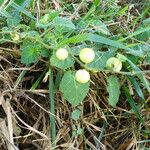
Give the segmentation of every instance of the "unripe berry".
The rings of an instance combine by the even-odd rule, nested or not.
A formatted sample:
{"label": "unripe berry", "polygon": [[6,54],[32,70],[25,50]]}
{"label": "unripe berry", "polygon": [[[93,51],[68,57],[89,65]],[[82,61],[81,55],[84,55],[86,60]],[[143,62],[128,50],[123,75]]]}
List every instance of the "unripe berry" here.
{"label": "unripe berry", "polygon": [[12,32],[11,35],[11,39],[14,41],[18,41],[20,38],[19,34],[14,32]]}
{"label": "unripe berry", "polygon": [[84,69],[81,69],[77,71],[75,75],[75,79],[80,83],[86,83],[90,80],[90,76],[89,72]]}
{"label": "unripe berry", "polygon": [[66,49],[62,48],[61,48],[57,50],[56,53],[56,57],[60,60],[65,60],[68,56],[68,51]]}
{"label": "unripe berry", "polygon": [[106,63],[106,68],[113,71],[118,72],[122,69],[122,62],[118,59],[116,57],[112,57],[108,59]]}
{"label": "unripe berry", "polygon": [[79,57],[81,61],[85,63],[89,63],[93,61],[95,57],[95,53],[93,49],[89,48],[85,48],[81,50],[79,54]]}

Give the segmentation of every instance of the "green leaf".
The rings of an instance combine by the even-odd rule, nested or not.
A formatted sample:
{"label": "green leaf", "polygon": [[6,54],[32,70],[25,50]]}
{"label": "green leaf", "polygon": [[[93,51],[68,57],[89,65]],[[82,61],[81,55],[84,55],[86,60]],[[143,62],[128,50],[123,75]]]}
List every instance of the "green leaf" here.
{"label": "green leaf", "polygon": [[[150,25],[149,27],[145,27],[145,28],[141,26],[142,27],[138,27],[140,28],[138,29],[134,32],[132,33],[128,36],[127,37],[120,40],[118,41],[124,41],[138,35],[139,36],[140,34],[140,36],[144,33],[146,33],[142,36],[148,36],[147,35],[148,34],[150,30]],[[145,34],[146,34],[146,35],[145,35]]]}
{"label": "green leaf", "polygon": [[[146,79],[142,73],[140,73],[136,75],[141,81],[146,88],[147,88],[148,92],[150,92],[150,84],[148,80]],[[139,71],[141,71],[133,62],[128,59],[127,58],[128,63],[129,63],[133,70],[134,71],[136,72],[137,71],[141,72]]]}
{"label": "green leaf", "polygon": [[21,57],[21,63],[28,64],[33,63],[37,61],[39,57],[39,53],[38,50],[32,47],[33,48],[29,48],[22,52]]}
{"label": "green leaf", "polygon": [[128,77],[130,81],[134,87],[137,93],[142,100],[144,100],[144,98],[145,100],[144,95],[138,83],[134,77],[132,76],[128,76]]}
{"label": "green leaf", "polygon": [[4,1],[5,0],[0,0],[0,5],[2,5]]}
{"label": "green leaf", "polygon": [[[40,36],[38,32],[33,30],[34,31],[22,32],[22,37],[26,37],[27,36],[28,37],[32,37],[39,38]],[[30,42],[29,41],[29,43],[30,43]]]}
{"label": "green leaf", "polygon": [[92,27],[93,26],[94,29],[98,32],[106,35],[110,35],[110,33],[107,27],[102,21],[94,19],[93,19],[89,21],[89,23]]}
{"label": "green leaf", "polygon": [[69,56],[64,60],[60,60],[56,57],[56,53],[54,52],[50,59],[51,65],[61,69],[65,69],[69,68],[73,66],[75,62],[73,58],[70,56]]}
{"label": "green leaf", "polygon": [[143,24],[148,25],[150,24],[150,17],[148,18],[144,20],[143,19]]}
{"label": "green leaf", "polygon": [[71,44],[70,43],[74,44],[83,42],[87,40],[87,34],[80,34],[73,36],[68,39],[63,40],[59,43],[58,47],[61,47],[67,44]]}
{"label": "green leaf", "polygon": [[74,43],[72,44],[81,43],[85,41],[89,41],[92,42],[99,43],[111,46],[117,48],[123,49],[128,51],[128,53],[131,53],[131,55],[133,50],[129,48],[122,43],[117,41],[112,40],[108,38],[106,38],[102,36],[96,34],[86,33],[85,34],[81,34],[71,37],[68,39],[66,39],[60,42],[61,43],[57,46],[60,47],[61,47],[67,44]]}
{"label": "green leaf", "polygon": [[77,135],[83,135],[83,131],[84,131],[82,128],[78,127],[76,131]]}
{"label": "green leaf", "polygon": [[90,69],[95,69],[93,70],[97,69],[95,70],[101,70],[105,68],[107,60],[111,57],[113,57],[115,55],[115,51],[100,52],[98,52],[100,51],[96,52],[96,56],[93,62],[92,62],[88,64],[87,64],[86,68],[87,67]]}
{"label": "green leaf", "polygon": [[22,43],[24,44],[21,46],[22,53],[21,54],[21,62],[25,64],[28,64],[33,63],[37,61],[39,57],[41,52],[41,48],[42,48],[41,46],[38,42],[26,40]]}
{"label": "green leaf", "polygon": [[43,48],[42,50],[41,48],[41,56],[45,57],[49,57],[50,53],[51,52],[47,49]]}
{"label": "green leaf", "polygon": [[132,109],[141,122],[144,124],[144,122],[140,112],[133,99],[132,100],[132,96],[131,96],[128,88],[126,87],[123,88],[123,89],[129,103]]}
{"label": "green leaf", "polygon": [[10,15],[6,10],[1,8],[0,12],[0,16],[2,16],[7,17],[5,18],[11,17],[11,13]]}
{"label": "green leaf", "polygon": [[52,20],[59,15],[58,11],[56,11],[52,10],[51,13],[48,13],[41,17],[40,19],[36,24],[37,27],[42,28],[46,28],[52,26]]}
{"label": "green leaf", "polygon": [[115,107],[119,99],[120,93],[120,85],[117,77],[113,76],[109,76],[107,79],[107,84],[108,82],[107,89],[107,90],[109,94],[108,103],[113,107]]}
{"label": "green leaf", "polygon": [[147,52],[149,51],[150,53],[150,49],[149,46],[141,44],[140,45],[132,47],[134,54],[135,55],[133,56],[144,57]]}
{"label": "green leaf", "polygon": [[19,14],[17,15],[13,13],[11,14],[12,16],[7,18],[7,23],[8,27],[17,27],[21,21],[21,16],[20,18]]}
{"label": "green leaf", "polygon": [[89,90],[89,86],[90,84],[89,82],[82,84],[84,83],[80,83],[77,81],[75,79],[74,73],[70,71],[69,71],[65,73],[60,84],[60,90],[63,94],[64,98],[73,106],[76,106],[82,102],[86,96]]}
{"label": "green leaf", "polygon": [[126,46],[122,43],[117,41],[112,40],[108,38],[106,38],[102,36],[95,34],[88,34],[87,37],[89,41],[100,43],[108,45],[114,47],[119,48],[130,51],[132,50]]}
{"label": "green leaf", "polygon": [[55,17],[53,21],[54,21],[54,25],[56,26],[65,27],[73,30],[77,28],[75,26],[69,18],[59,17]]}
{"label": "green leaf", "polygon": [[75,110],[71,113],[71,117],[72,119],[77,121],[80,117],[81,113],[81,110],[77,109]]}
{"label": "green leaf", "polygon": [[38,20],[33,16],[25,9],[24,10],[24,6],[20,6],[16,3],[15,2],[11,2],[10,6],[11,6],[17,10],[19,12],[21,12],[30,18],[34,20]]}
{"label": "green leaf", "polygon": [[145,58],[145,60],[149,65],[150,63],[150,52],[148,52]]}
{"label": "green leaf", "polygon": [[126,62],[127,58],[123,55],[119,53],[118,52],[117,57],[121,62]]}
{"label": "green leaf", "polygon": [[86,47],[87,47],[87,45],[83,43],[83,44],[75,46],[70,48],[71,53],[76,56],[79,56],[80,50]]}

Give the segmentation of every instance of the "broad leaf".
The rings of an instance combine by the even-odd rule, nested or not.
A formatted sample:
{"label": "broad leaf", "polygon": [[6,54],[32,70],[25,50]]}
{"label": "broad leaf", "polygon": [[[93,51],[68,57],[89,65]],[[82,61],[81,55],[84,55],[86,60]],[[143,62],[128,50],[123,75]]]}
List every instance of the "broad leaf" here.
{"label": "broad leaf", "polygon": [[73,58],[70,56],[68,56],[68,58],[64,60],[60,60],[56,57],[56,53],[54,51],[54,53],[51,57],[50,59],[51,65],[61,69],[65,69],[69,68],[73,66],[75,62]]}
{"label": "broad leaf", "polygon": [[115,107],[119,99],[120,93],[120,85],[117,77],[113,76],[109,76],[107,79],[107,84],[108,82],[107,89],[107,90],[109,94],[108,103],[113,107]]}
{"label": "broad leaf", "polygon": [[73,106],[76,106],[82,102],[86,96],[88,92],[90,83],[89,82],[82,84],[84,83],[79,83],[79,82],[75,80],[74,73],[70,71],[69,71],[65,73],[60,84],[60,90],[63,94],[64,98]]}

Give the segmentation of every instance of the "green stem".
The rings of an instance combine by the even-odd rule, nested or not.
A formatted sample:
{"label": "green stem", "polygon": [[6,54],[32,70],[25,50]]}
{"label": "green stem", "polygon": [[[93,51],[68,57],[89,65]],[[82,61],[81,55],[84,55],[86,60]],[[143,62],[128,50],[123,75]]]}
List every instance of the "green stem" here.
{"label": "green stem", "polygon": [[[20,74],[16,81],[14,85],[14,88],[15,90],[24,76],[26,74],[27,70],[23,70]],[[25,66],[26,68],[30,67],[30,64],[29,64]]]}
{"label": "green stem", "polygon": [[50,133],[51,137],[52,147],[54,147],[56,143],[55,144],[56,136],[56,131],[55,116],[55,109],[54,94],[54,90],[53,75],[52,69],[50,66],[49,73],[49,91],[50,105],[50,112],[54,115],[50,115]]}

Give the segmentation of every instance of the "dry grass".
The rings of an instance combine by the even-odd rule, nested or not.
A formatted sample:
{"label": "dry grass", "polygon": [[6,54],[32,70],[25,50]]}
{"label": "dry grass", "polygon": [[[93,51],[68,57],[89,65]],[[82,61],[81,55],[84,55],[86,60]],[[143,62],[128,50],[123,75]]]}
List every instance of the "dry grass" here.
{"label": "dry grass", "polygon": [[[91,89],[86,99],[82,105],[78,106],[82,111],[82,116],[80,120],[76,122],[70,119],[71,112],[74,108],[68,105],[59,92],[56,94],[55,99],[56,104],[57,136],[56,140],[57,144],[56,149],[71,149],[69,150],[85,149],[86,146],[94,150],[100,149],[105,150],[105,149],[116,150],[139,149],[139,145],[137,142],[145,138],[141,133],[141,128],[140,124],[134,114],[127,110],[131,109],[127,105],[125,98],[124,100],[123,95],[117,108],[117,109],[110,108],[107,103],[107,94],[105,88],[106,83],[105,78],[105,74],[99,73],[92,76],[93,85],[91,85]],[[5,55],[1,56],[0,75],[0,94],[0,110],[1,114],[0,127],[1,149],[14,149],[11,147],[18,147],[23,150],[30,149],[39,149],[43,150],[49,149],[50,144],[49,135],[49,111],[48,92],[46,83],[42,83],[38,89],[39,90],[30,91],[29,88],[33,81],[37,77],[32,74],[39,74],[39,70],[36,70],[36,66],[32,66],[28,73],[19,84],[18,88],[13,89],[15,81],[21,70],[25,69],[16,59],[14,64],[13,58],[5,53]],[[84,131],[84,136],[72,137],[71,135],[73,131],[76,127],[81,127]],[[149,111],[143,109],[141,113],[147,118],[147,130],[150,127],[149,122]],[[145,146],[149,147],[150,145],[145,143]]]}

